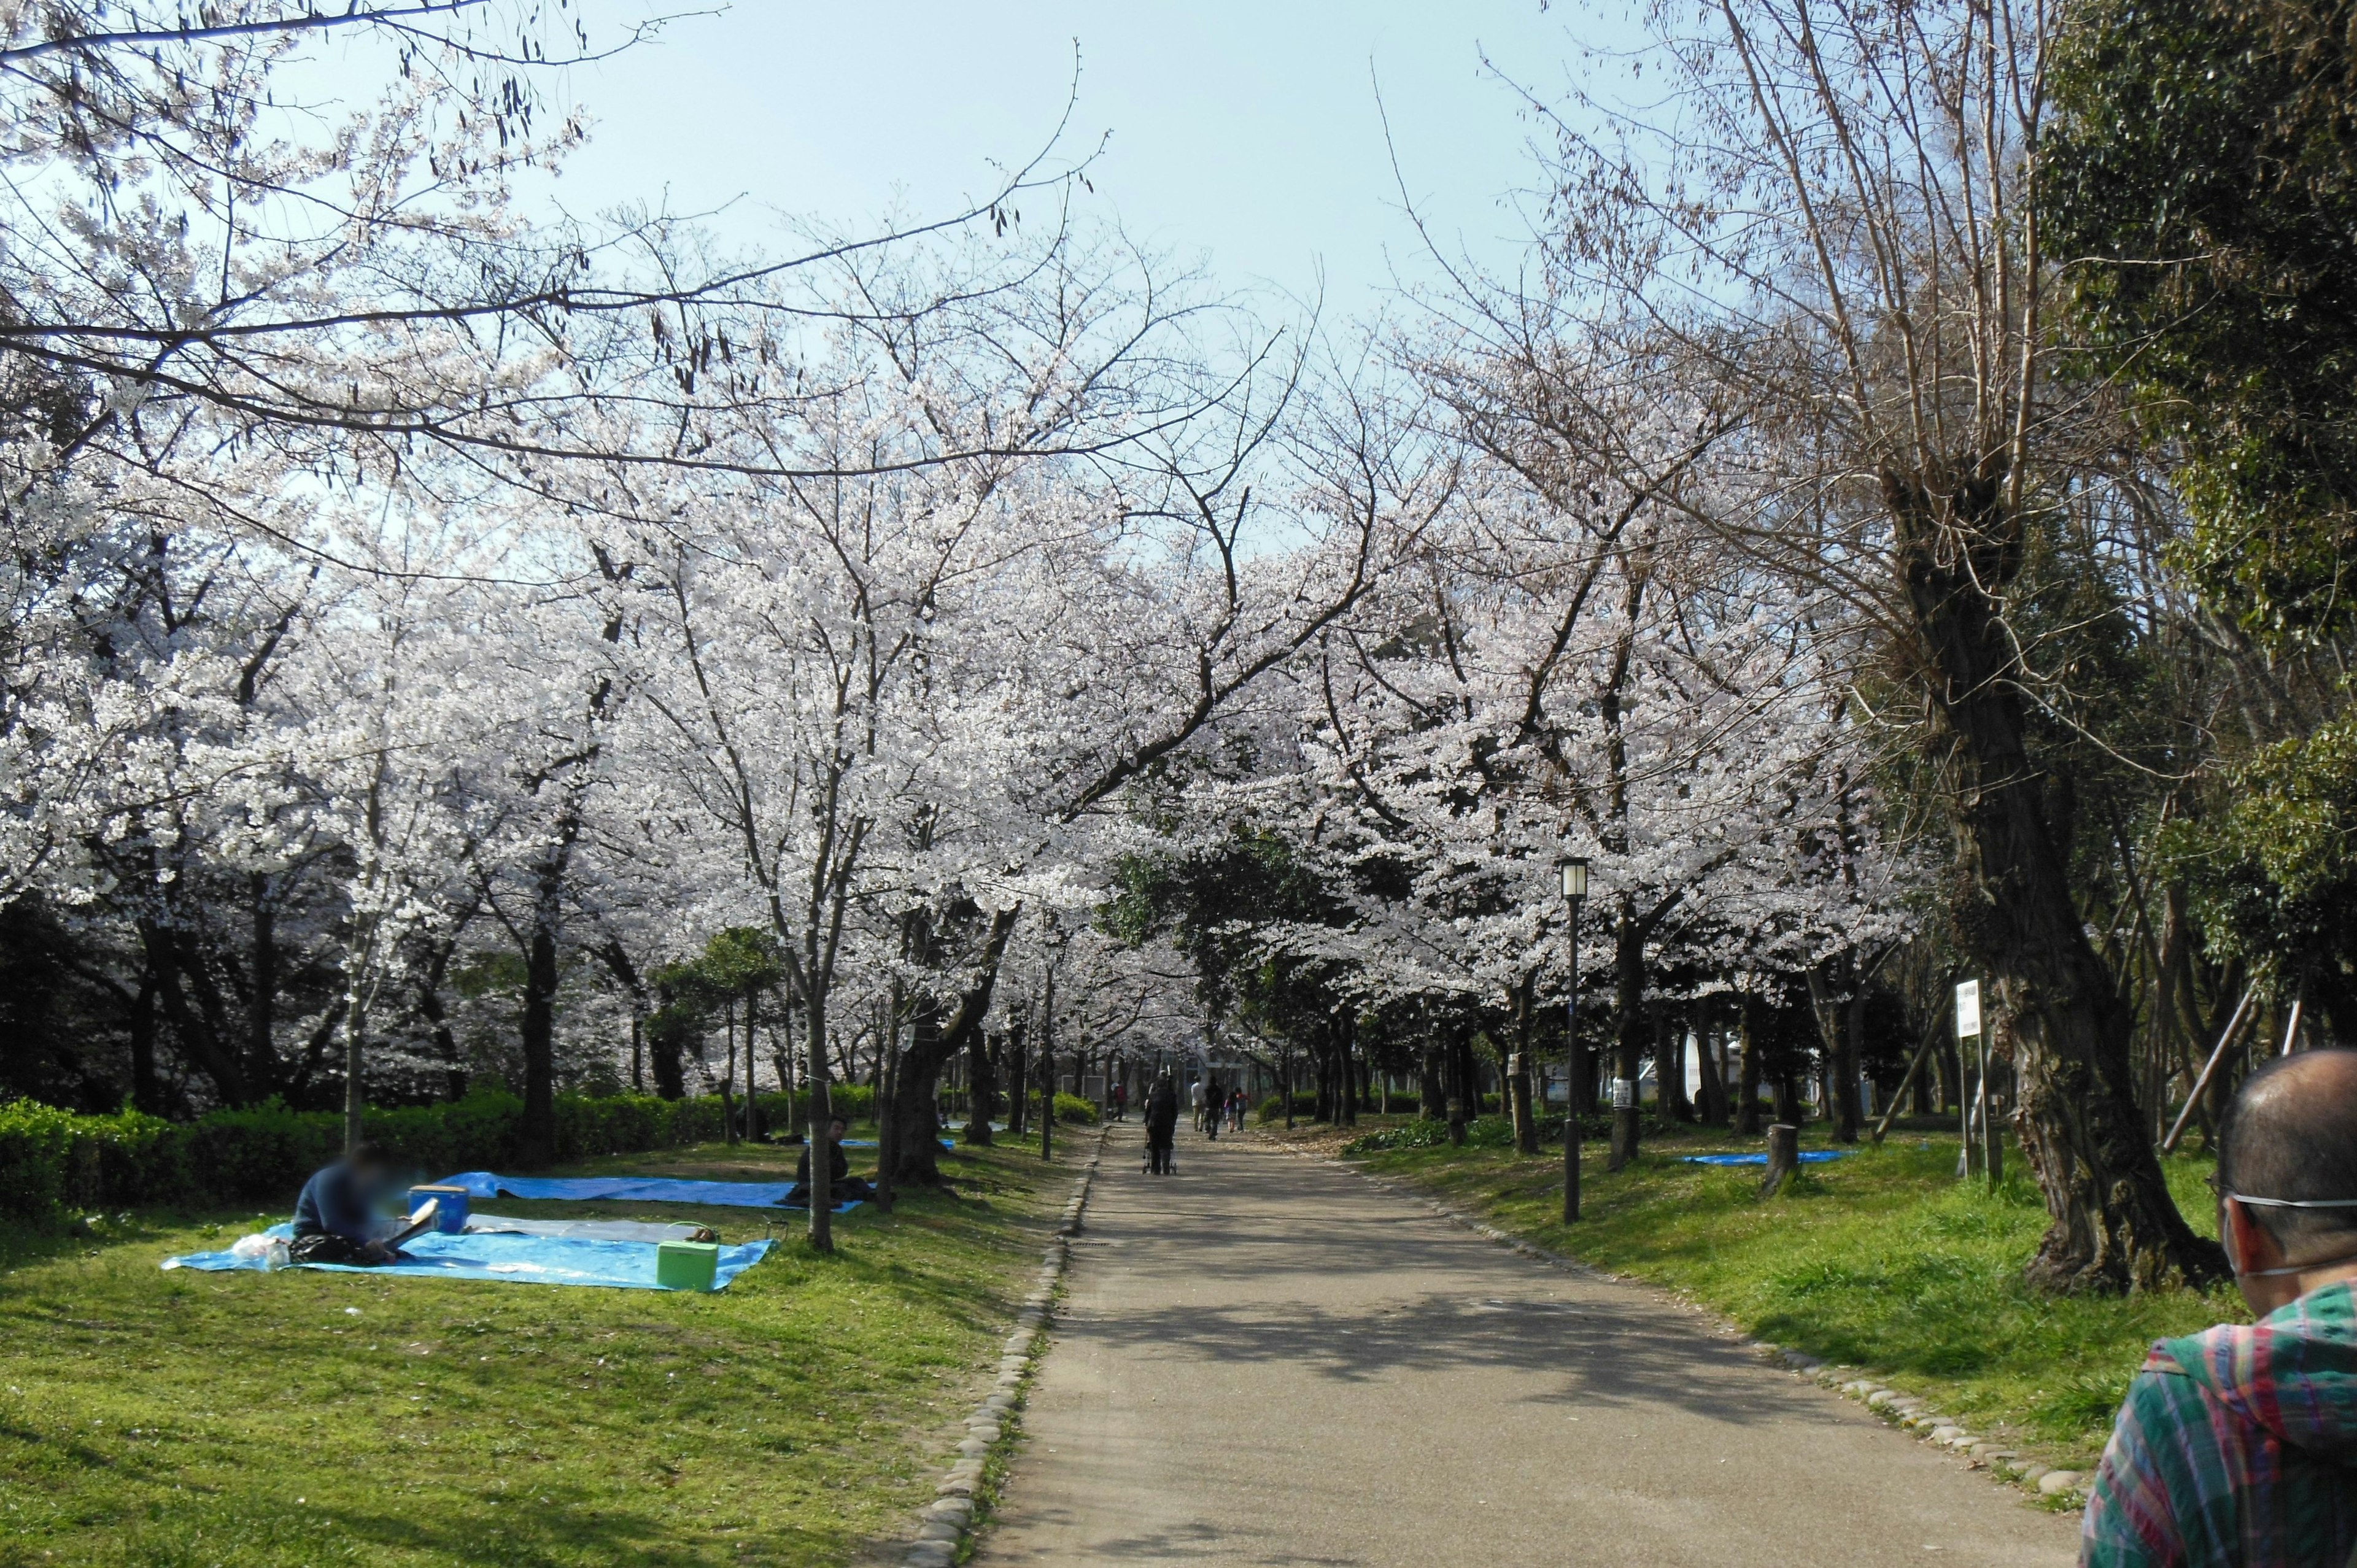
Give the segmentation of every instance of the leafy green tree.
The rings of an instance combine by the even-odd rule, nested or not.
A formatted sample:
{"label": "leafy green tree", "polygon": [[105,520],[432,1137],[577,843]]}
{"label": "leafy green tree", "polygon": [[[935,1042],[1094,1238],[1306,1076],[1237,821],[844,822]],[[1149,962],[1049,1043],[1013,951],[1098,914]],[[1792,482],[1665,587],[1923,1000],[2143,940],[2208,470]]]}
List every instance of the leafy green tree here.
{"label": "leafy green tree", "polygon": [[2042,157],[2042,216],[2055,254],[2072,258],[2072,304],[2103,371],[2131,388],[2144,426],[2173,457],[2193,525],[2181,557],[2206,596],[2266,640],[2328,636],[2352,624],[2346,563],[2357,527],[2357,78],[2352,72],[2350,6],[2310,0],[2083,0],[2072,16],[2056,79],[2057,117]]}

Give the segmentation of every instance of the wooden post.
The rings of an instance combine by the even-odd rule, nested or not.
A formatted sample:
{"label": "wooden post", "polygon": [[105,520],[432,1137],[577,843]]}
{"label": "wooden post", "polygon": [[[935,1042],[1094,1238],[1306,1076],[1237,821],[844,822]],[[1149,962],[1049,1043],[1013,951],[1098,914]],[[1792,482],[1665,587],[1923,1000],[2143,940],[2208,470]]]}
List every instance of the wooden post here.
{"label": "wooden post", "polygon": [[1919,1047],[1900,1085],[1871,1133],[1871,1143],[1877,1146],[1881,1144],[1892,1122],[1922,1066],[1935,1045],[1941,1038],[1942,1031],[1936,1024]]}
{"label": "wooden post", "polygon": [[1786,1177],[1798,1171],[1798,1127],[1789,1124],[1778,1123],[1768,1128],[1768,1166],[1760,1195],[1763,1197],[1773,1196],[1780,1188]]}

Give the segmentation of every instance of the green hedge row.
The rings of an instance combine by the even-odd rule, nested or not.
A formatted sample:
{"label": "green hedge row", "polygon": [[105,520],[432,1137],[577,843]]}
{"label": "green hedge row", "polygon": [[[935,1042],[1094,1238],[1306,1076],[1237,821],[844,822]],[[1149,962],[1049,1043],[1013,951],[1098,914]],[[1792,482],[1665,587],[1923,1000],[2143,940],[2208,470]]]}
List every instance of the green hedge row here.
{"label": "green hedge row", "polygon": [[[274,1200],[289,1207],[304,1178],[339,1154],[343,1120],[339,1113],[296,1112],[274,1101],[177,1123],[129,1111],[108,1116],[79,1115],[27,1100],[0,1104],[0,1216],[46,1224],[75,1210],[156,1202]],[[470,1169],[513,1167],[522,1141],[522,1101],[509,1092],[479,1092],[456,1102],[369,1111],[364,1133],[428,1177]],[[645,1095],[561,1096],[557,1098],[555,1155],[560,1161],[685,1145],[722,1137],[724,1112],[716,1098],[668,1101]]]}

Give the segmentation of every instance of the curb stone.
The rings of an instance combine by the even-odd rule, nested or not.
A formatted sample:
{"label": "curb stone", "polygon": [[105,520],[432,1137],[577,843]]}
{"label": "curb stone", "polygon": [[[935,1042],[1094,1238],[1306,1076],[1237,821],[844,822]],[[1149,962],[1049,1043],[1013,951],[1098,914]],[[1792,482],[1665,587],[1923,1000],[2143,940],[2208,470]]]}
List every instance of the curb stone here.
{"label": "curb stone", "polygon": [[[1857,1368],[1829,1367],[1822,1359],[1765,1340],[1741,1339],[1744,1348],[1847,1398],[1859,1401],[1918,1438],[1964,1455],[1972,1467],[1987,1469],[1993,1478],[2049,1498],[2061,1498],[2079,1505],[2093,1477],[2078,1471],[2051,1469],[1971,1432],[1913,1396],[1863,1376]],[[1385,1192],[1400,1194],[1429,1211],[1517,1253],[1589,1279],[1642,1285],[1721,1324],[1728,1337],[1740,1338],[1738,1330],[1684,1294],[1603,1270],[1540,1247],[1469,1214],[1446,1206],[1416,1189],[1372,1175],[1340,1158],[1274,1144],[1287,1154],[1337,1166]]]}
{"label": "curb stone", "polygon": [[1017,1328],[1004,1342],[993,1387],[965,1422],[966,1435],[955,1447],[960,1456],[936,1486],[937,1499],[919,1513],[916,1536],[899,1560],[904,1568],[951,1568],[971,1532],[977,1507],[985,1499],[984,1475],[989,1455],[1011,1437],[1011,1423],[1021,1388],[1045,1351],[1054,1296],[1070,1261],[1070,1240],[1082,1228],[1086,1204],[1112,1128],[1108,1124],[1099,1131],[1096,1145],[1075,1179],[1071,1195],[1060,1213],[1058,1228],[1015,1320]]}

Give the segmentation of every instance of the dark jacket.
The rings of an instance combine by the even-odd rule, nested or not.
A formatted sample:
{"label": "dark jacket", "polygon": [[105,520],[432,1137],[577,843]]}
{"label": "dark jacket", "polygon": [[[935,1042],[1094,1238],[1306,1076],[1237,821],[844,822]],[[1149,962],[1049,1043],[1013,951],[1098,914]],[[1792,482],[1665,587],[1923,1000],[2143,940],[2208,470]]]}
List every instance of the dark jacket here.
{"label": "dark jacket", "polygon": [[1148,1095],[1145,1109],[1145,1122],[1150,1137],[1167,1140],[1174,1130],[1178,1112],[1178,1097],[1174,1084],[1165,1081],[1158,1081]]}
{"label": "dark jacket", "polygon": [[296,1238],[331,1233],[362,1243],[371,1239],[372,1223],[371,1195],[348,1163],[339,1161],[315,1173],[301,1190],[295,1213],[294,1229]]}
{"label": "dark jacket", "polygon": [[[848,1160],[840,1142],[829,1142],[830,1187],[840,1186],[847,1178],[849,1172]],[[810,1180],[810,1151],[806,1144],[798,1158],[795,1180],[797,1186],[807,1186]]]}

